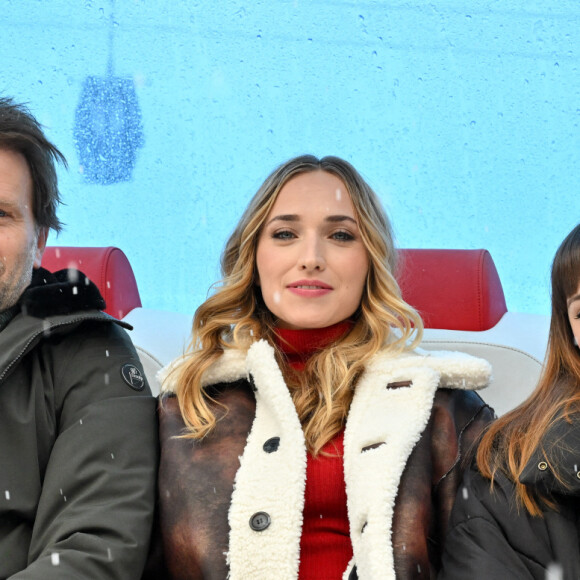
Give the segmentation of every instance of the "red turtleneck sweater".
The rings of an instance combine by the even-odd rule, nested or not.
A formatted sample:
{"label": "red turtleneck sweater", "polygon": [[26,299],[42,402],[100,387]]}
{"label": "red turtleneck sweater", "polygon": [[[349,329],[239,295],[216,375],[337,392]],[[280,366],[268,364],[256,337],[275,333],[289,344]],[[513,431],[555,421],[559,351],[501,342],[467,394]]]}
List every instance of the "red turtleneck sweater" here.
{"label": "red turtleneck sweater", "polygon": [[[299,580],[340,580],[352,556],[352,548],[350,538],[343,464],[343,430],[335,438],[327,443],[316,458],[308,452],[307,461],[305,498],[300,554]],[[353,325],[349,322],[342,322],[327,328],[297,330],[277,329],[277,343],[293,368],[300,371],[304,369],[307,360],[313,353],[329,344],[350,330]]]}

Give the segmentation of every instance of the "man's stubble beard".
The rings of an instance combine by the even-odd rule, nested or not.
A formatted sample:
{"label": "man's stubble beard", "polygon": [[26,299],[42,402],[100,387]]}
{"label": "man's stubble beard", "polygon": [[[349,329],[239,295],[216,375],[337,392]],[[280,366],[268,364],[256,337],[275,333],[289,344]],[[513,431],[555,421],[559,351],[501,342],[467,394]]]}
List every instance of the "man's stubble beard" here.
{"label": "man's stubble beard", "polygon": [[15,276],[14,280],[4,279],[8,274],[6,271],[6,263],[0,255],[0,312],[4,311],[13,306],[17,303],[25,289],[29,286],[31,280],[36,252],[36,248],[37,240],[35,239],[29,248],[19,256],[19,263],[23,265],[14,272]]}

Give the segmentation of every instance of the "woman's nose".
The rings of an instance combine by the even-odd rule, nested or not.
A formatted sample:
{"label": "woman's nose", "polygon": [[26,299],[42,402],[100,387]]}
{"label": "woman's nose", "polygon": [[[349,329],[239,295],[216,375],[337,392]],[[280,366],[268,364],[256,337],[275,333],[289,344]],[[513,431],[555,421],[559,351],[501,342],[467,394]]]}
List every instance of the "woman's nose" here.
{"label": "woman's nose", "polygon": [[305,239],[302,245],[302,251],[299,262],[299,266],[301,270],[310,271],[314,271],[316,270],[321,271],[325,269],[326,265],[323,248],[323,245],[319,239]]}

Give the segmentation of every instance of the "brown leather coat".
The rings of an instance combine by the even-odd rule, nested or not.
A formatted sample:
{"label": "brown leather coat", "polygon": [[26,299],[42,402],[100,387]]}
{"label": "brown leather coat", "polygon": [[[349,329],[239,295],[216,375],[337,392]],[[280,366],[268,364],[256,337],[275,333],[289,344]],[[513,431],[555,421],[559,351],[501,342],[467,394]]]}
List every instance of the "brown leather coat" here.
{"label": "brown leather coat", "polygon": [[[269,347],[259,347],[246,362],[245,378],[234,379],[230,368],[212,387],[217,399],[229,409],[210,436],[202,441],[174,438],[185,429],[175,396],[165,395],[160,405],[160,431],[162,450],[159,481],[160,521],[159,534],[162,541],[166,571],[155,571],[155,578],[222,580],[230,573],[230,578],[296,578],[303,495],[302,467],[306,456],[284,402],[273,384],[282,381],[278,368],[263,364]],[[450,358],[413,357],[383,359],[360,380],[345,428],[345,476],[354,557],[344,575],[344,579],[434,578],[437,573],[449,516],[469,450],[493,414],[476,393],[454,387],[464,383],[465,359],[451,372],[442,371]],[[476,377],[468,378],[468,387],[482,387],[489,377],[483,360],[468,358],[477,367]],[[261,530],[253,517],[260,512],[268,513],[269,525]]]}

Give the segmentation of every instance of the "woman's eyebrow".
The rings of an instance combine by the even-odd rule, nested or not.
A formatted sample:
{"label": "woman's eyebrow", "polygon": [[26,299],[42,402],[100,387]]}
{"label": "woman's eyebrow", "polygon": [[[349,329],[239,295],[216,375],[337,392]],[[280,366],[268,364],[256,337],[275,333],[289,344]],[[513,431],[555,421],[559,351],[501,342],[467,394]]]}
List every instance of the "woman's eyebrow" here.
{"label": "woman's eyebrow", "polygon": [[[352,222],[353,224],[358,225],[356,220],[350,216],[346,215],[330,215],[323,220],[330,223],[338,223],[346,221]],[[291,222],[295,222],[300,221],[300,216],[296,214],[282,214],[272,218],[266,225],[270,225],[271,223],[276,221]]]}
{"label": "woman's eyebrow", "polygon": [[272,224],[271,223],[276,221],[295,222],[300,220],[300,217],[296,214],[284,214],[273,217],[266,225]]}
{"label": "woman's eyebrow", "polygon": [[345,215],[332,215],[325,218],[325,221],[333,223],[341,222],[345,221],[349,221],[357,225],[357,221],[353,218],[351,216]]}
{"label": "woman's eyebrow", "polygon": [[580,300],[580,293],[577,294],[571,297],[567,300],[567,306],[570,307],[572,303],[578,300]]}

